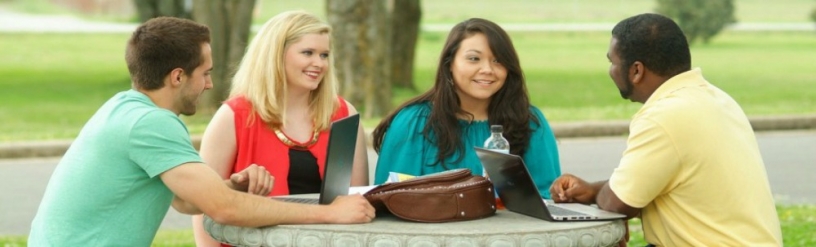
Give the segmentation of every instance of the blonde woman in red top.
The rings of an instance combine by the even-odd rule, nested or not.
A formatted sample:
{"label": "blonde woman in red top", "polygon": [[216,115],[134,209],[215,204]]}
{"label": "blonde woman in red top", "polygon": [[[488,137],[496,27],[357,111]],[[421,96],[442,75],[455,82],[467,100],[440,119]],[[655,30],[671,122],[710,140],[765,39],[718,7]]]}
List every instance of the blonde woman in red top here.
{"label": "blonde woman in red top", "polygon": [[[331,39],[331,27],[311,14],[300,11],[291,11],[279,14],[265,23],[251,42],[243,59],[233,79],[230,96],[215,114],[204,133],[200,151],[202,159],[224,178],[253,164],[266,168],[274,179],[272,185],[256,185],[250,193],[276,195],[319,193],[324,172],[330,122],[358,112],[352,105],[337,95],[337,82],[333,69],[333,60],[330,55]],[[368,165],[364,132],[360,126],[351,181],[351,186],[364,186],[369,184]],[[203,229],[202,216],[192,217],[197,246],[215,246],[219,245]]]}

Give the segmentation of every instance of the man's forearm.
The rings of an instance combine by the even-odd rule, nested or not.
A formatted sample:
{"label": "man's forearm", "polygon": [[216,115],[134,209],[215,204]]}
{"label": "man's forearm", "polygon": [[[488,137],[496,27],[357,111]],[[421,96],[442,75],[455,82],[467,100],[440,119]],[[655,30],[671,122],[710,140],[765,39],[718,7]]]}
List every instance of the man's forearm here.
{"label": "man's forearm", "polygon": [[320,207],[328,207],[321,205],[317,206],[285,203],[260,196],[237,191],[228,186],[224,186],[225,181],[216,174],[212,169],[196,164],[183,164],[165,172],[160,176],[166,185],[173,191],[178,198],[173,200],[174,207],[181,212],[188,213],[204,213],[217,222],[231,225],[252,227],[283,224],[306,223],[322,223],[329,222],[335,215]]}
{"label": "man's forearm", "polygon": [[640,212],[641,208],[635,208],[628,205],[622,201],[620,199],[612,190],[608,183],[604,183],[601,187],[598,194],[596,198],[596,202],[600,208],[605,210],[619,213],[627,215],[627,218],[631,218],[637,216]]}
{"label": "man's forearm", "polygon": [[177,196],[174,196],[172,203],[172,207],[177,211],[184,214],[192,215],[197,214],[201,214],[202,212],[201,210],[196,207],[192,204],[185,201]]}
{"label": "man's forearm", "polygon": [[223,179],[225,180],[223,181],[227,187],[233,190],[237,190],[234,185],[228,177],[227,179]]}
{"label": "man's forearm", "polygon": [[328,223],[326,209],[319,209],[326,206],[318,205],[296,204],[278,201],[264,197],[250,194],[233,192],[235,196],[230,201],[229,205],[221,205],[212,210],[206,210],[212,212],[203,212],[219,223],[247,227],[255,227],[285,224],[303,224],[324,223]]}
{"label": "man's forearm", "polygon": [[[177,196],[174,197],[172,204],[173,208],[177,210],[178,212],[191,215],[204,213],[198,208],[194,205],[185,201]],[[225,185],[229,188],[233,190],[238,190],[234,186],[230,179],[223,180]]]}
{"label": "man's forearm", "polygon": [[591,201],[590,204],[594,204],[598,203],[597,200],[599,194],[602,189],[608,182],[608,180],[603,180],[605,181],[600,181],[589,184],[592,191]]}

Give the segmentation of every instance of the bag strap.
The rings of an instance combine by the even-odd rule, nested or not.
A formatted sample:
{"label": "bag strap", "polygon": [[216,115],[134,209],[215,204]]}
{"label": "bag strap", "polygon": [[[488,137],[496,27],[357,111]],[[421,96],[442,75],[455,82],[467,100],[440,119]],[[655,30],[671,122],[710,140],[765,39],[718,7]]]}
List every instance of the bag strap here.
{"label": "bag strap", "polygon": [[378,186],[365,193],[364,196],[372,195],[387,191],[396,190],[407,188],[434,187],[439,184],[444,184],[448,185],[456,182],[460,180],[464,180],[472,177],[470,169],[463,168],[461,169],[456,169],[412,178],[404,181],[384,184]]}

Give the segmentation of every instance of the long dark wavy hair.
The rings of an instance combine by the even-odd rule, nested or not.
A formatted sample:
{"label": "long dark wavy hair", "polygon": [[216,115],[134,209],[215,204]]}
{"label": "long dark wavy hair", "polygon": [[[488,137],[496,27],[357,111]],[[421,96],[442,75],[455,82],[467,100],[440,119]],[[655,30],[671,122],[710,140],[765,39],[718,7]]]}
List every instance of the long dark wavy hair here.
{"label": "long dark wavy hair", "polygon": [[[540,124],[530,111],[530,105],[524,77],[516,51],[508,34],[496,24],[488,20],[477,18],[471,18],[456,25],[451,30],[441,53],[434,85],[430,90],[404,103],[382,121],[373,131],[373,145],[376,152],[380,152],[384,137],[397,113],[406,107],[419,103],[430,102],[431,110],[423,132],[424,138],[437,146],[439,151],[435,162],[427,165],[441,165],[446,168],[444,162],[445,158],[457,153],[464,154],[465,148],[461,140],[461,130],[457,116],[470,116],[468,120],[473,121],[473,115],[462,110],[453,80],[451,69],[451,64],[462,40],[478,33],[484,34],[487,38],[489,46],[499,63],[503,65],[507,71],[506,81],[500,90],[494,94],[488,107],[488,124],[502,124],[504,128],[504,135],[510,143],[512,154],[523,155],[527,149],[532,131],[529,124],[532,119],[536,124]],[[460,155],[455,162],[460,162],[464,156]]]}

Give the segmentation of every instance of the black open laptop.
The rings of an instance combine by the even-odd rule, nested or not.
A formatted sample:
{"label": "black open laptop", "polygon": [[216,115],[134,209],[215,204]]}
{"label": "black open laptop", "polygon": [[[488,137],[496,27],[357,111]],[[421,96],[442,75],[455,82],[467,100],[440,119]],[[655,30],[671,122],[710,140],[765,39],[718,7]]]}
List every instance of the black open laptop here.
{"label": "black open laptop", "polygon": [[506,208],[511,211],[533,217],[550,221],[576,221],[599,220],[608,220],[625,218],[625,215],[602,210],[596,207],[577,203],[560,203],[556,204],[551,201],[542,199],[539,192],[530,175],[523,160],[520,156],[498,152],[486,149],[475,147],[476,153]]}
{"label": "black open laptop", "polygon": [[331,124],[328,143],[324,177],[322,182],[320,194],[319,198],[301,198],[296,195],[280,196],[276,196],[271,198],[291,202],[313,204],[330,204],[337,196],[344,195],[348,195],[355,153],[360,119],[359,114],[355,114],[336,121]]}

